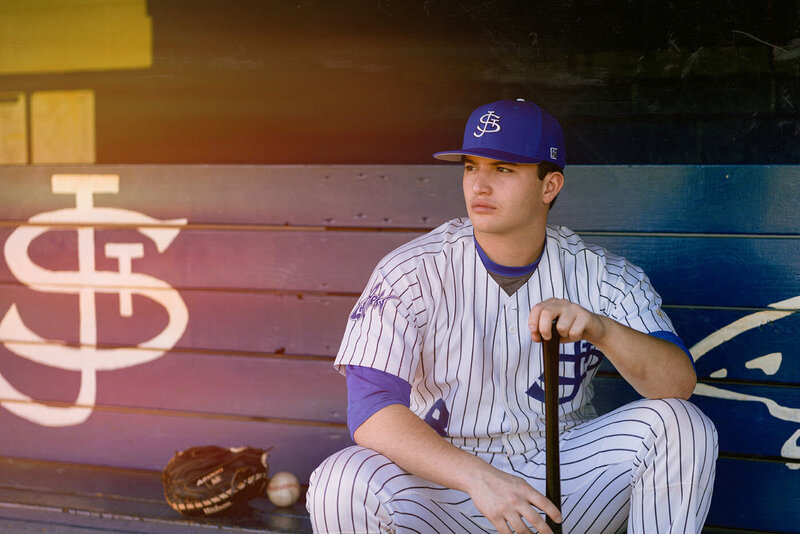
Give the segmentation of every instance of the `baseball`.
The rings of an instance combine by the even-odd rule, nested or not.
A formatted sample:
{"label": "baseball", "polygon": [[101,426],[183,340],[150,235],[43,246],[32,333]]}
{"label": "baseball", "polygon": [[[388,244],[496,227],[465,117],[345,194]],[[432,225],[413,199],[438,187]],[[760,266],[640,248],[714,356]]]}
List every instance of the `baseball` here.
{"label": "baseball", "polygon": [[298,479],[291,472],[278,472],[270,478],[267,488],[267,495],[270,501],[275,505],[281,507],[290,506],[296,502],[300,495],[300,485]]}

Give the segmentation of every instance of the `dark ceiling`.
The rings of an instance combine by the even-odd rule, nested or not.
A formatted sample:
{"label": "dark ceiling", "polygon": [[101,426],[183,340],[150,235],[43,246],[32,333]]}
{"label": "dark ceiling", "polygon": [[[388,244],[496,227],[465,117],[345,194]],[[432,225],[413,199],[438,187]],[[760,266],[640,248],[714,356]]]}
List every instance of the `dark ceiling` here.
{"label": "dark ceiling", "polygon": [[26,91],[91,88],[96,93],[97,163],[225,163],[260,164],[373,163],[431,163],[430,153],[459,145],[465,118],[475,106],[497,99],[523,97],[536,101],[562,119],[568,134],[568,163],[800,163],[800,52],[791,40],[800,38],[800,2],[774,0],[644,1],[624,0],[522,1],[263,0],[150,0],[147,4],[153,31],[153,67],[131,71],[0,76],[0,91]]}

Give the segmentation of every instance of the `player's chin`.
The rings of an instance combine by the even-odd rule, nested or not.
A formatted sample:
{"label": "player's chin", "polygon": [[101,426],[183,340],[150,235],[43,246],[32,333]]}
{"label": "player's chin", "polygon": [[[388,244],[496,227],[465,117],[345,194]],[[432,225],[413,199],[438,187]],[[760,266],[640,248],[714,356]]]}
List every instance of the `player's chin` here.
{"label": "player's chin", "polygon": [[489,234],[498,233],[494,225],[488,223],[480,218],[471,218],[472,224],[475,231],[484,234]]}
{"label": "player's chin", "polygon": [[490,213],[476,212],[472,210],[468,210],[469,217],[475,229],[486,232],[496,231],[499,225],[499,222],[495,213]]}
{"label": "player's chin", "polygon": [[508,229],[505,225],[499,224],[495,221],[477,221],[473,220],[473,227],[476,232],[483,235],[492,235],[496,236],[505,235],[509,233]]}

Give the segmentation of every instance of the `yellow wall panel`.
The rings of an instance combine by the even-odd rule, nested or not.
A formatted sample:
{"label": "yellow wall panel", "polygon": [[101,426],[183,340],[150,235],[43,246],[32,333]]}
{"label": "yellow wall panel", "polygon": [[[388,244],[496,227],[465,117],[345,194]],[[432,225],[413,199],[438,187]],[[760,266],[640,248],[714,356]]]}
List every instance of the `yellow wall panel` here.
{"label": "yellow wall panel", "polygon": [[31,98],[31,149],[32,163],[94,163],[96,159],[95,150],[95,117],[94,94],[93,90],[76,90],[72,91],[44,91],[34,92]]}
{"label": "yellow wall panel", "polygon": [[152,64],[152,22],[147,12],[145,0],[4,0],[0,5],[0,74],[107,70],[149,68]]}
{"label": "yellow wall panel", "polygon": [[0,164],[27,164],[27,135],[26,112],[26,98],[23,92],[6,92],[0,94]]}

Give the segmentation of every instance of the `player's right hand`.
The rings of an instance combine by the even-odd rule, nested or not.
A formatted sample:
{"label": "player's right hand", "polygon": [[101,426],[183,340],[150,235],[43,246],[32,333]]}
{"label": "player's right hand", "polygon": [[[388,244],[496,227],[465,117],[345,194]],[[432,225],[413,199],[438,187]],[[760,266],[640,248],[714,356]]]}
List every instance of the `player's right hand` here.
{"label": "player's right hand", "polygon": [[538,510],[543,511],[556,522],[562,522],[561,513],[550,500],[530,486],[524,479],[501,471],[487,464],[487,468],[477,472],[468,491],[477,509],[493,524],[500,534],[511,534],[512,530],[518,534],[534,534],[523,522],[523,518],[541,534],[552,534],[552,530],[547,525]]}

